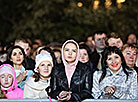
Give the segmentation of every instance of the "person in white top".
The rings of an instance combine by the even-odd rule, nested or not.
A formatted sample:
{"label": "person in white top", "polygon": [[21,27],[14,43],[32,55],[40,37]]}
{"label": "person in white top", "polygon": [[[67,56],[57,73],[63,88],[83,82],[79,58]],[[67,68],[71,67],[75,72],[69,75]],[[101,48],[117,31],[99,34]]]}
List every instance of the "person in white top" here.
{"label": "person in white top", "polygon": [[108,49],[107,47],[103,53],[102,62],[102,71],[96,71],[94,74],[93,79],[93,83],[92,94],[95,99],[137,99],[137,74],[135,70],[129,70],[131,69],[127,66],[124,58],[123,55],[119,49],[120,48],[114,47],[116,46],[112,47],[109,46]]}
{"label": "person in white top", "polygon": [[50,54],[48,53],[40,53],[42,54],[38,54],[36,57],[35,62],[36,62],[34,72],[35,70],[35,74],[26,81],[24,89],[24,98],[31,98],[35,99],[38,98],[36,99],[46,98],[50,98],[45,90],[49,85],[50,87],[50,81],[51,77],[50,77],[52,72],[53,64],[53,60]]}

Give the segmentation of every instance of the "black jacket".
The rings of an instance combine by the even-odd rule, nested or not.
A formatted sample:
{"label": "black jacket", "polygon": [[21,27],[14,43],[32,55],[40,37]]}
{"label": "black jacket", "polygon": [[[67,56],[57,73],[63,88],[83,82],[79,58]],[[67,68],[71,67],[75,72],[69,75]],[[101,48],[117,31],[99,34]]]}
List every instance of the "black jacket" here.
{"label": "black jacket", "polygon": [[94,66],[92,62],[90,61],[86,62],[86,63],[91,70],[92,74],[93,73],[96,71],[97,71],[99,70],[95,67]]}
{"label": "black jacket", "polygon": [[79,61],[76,67],[75,71],[71,79],[70,89],[68,86],[68,82],[65,71],[65,68],[63,64],[61,64],[55,67],[54,73],[52,74],[54,74],[51,80],[51,84],[50,88],[51,92],[50,93],[47,88],[47,91],[48,93],[52,98],[57,99],[57,97],[61,91],[70,91],[72,92],[71,97],[72,98],[68,101],[81,101],[85,99],[92,98],[91,94],[92,84],[92,73],[90,69],[87,65],[80,62]]}
{"label": "black jacket", "polygon": [[97,68],[97,66],[99,62],[100,56],[97,52],[96,50],[92,53],[90,61],[91,59],[92,62],[95,68]]}
{"label": "black jacket", "polygon": [[[93,65],[93,67],[97,69],[98,70],[97,66],[98,66],[99,61],[100,57],[100,55],[96,50],[91,54],[91,58],[90,59]],[[103,52],[101,52],[101,56],[103,56]]]}
{"label": "black jacket", "polygon": [[26,66],[24,67],[28,70],[30,70],[34,71],[35,66],[35,62],[32,58],[26,57],[25,58]]}

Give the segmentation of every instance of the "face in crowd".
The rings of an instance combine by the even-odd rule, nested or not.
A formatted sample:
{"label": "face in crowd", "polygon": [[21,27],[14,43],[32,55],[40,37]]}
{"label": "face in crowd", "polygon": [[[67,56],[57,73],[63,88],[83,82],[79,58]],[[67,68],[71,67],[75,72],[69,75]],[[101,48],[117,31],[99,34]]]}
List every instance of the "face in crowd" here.
{"label": "face in crowd", "polygon": [[50,61],[42,61],[39,65],[37,70],[38,70],[39,73],[41,78],[44,79],[48,79],[52,71],[52,65]]}
{"label": "face in crowd", "polygon": [[11,74],[5,73],[1,75],[0,76],[0,83],[3,88],[8,88],[12,85],[13,81],[13,76]]}
{"label": "face in crowd", "polygon": [[13,64],[17,65],[21,65],[24,59],[24,56],[22,51],[20,50],[22,49],[16,48],[14,49],[13,50],[11,55],[11,59],[10,59],[13,63]]}
{"label": "face in crowd", "polygon": [[137,39],[135,34],[130,34],[128,37],[127,43],[130,44],[137,44]]}
{"label": "face in crowd", "polygon": [[130,68],[133,68],[137,58],[137,49],[136,48],[126,47],[122,52],[124,56],[126,63]]}
{"label": "face in crowd", "polygon": [[55,52],[54,53],[58,64],[62,63],[61,62],[61,53],[57,51]]}
{"label": "face in crowd", "polygon": [[21,42],[15,43],[15,46],[19,46],[23,48],[26,56],[28,56],[30,53],[31,49],[29,45],[29,43],[25,43],[20,41]]}
{"label": "face in crowd", "polygon": [[83,63],[85,63],[89,61],[89,57],[88,53],[86,49],[82,49],[78,50],[80,51],[80,56],[79,61]]}
{"label": "face in crowd", "polygon": [[86,45],[90,47],[92,51],[93,51],[95,47],[95,43],[92,36],[88,36],[90,37],[87,37]]}
{"label": "face in crowd", "polygon": [[116,73],[120,70],[121,66],[122,63],[121,58],[118,54],[114,53],[110,53],[112,54],[108,55],[107,60],[107,64],[110,70],[114,73]]}
{"label": "face in crowd", "polygon": [[63,50],[63,55],[65,59],[68,64],[72,64],[75,60],[77,56],[77,50],[78,50],[76,45],[73,43],[70,42],[66,44]]}
{"label": "face in crowd", "polygon": [[113,46],[110,46],[106,48],[105,49],[103,53],[102,60],[101,58],[102,68],[103,70],[107,70],[109,68],[113,73],[117,73],[120,69],[122,65],[123,70],[127,70],[125,69],[128,68],[125,61],[124,57],[120,49],[115,46],[111,47]]}
{"label": "face in crowd", "polygon": [[105,42],[106,34],[102,33],[104,34],[95,34],[94,38],[96,49],[101,50],[103,50],[105,47]]}
{"label": "face in crowd", "polygon": [[115,46],[119,48],[120,50],[122,48],[123,44],[122,40],[119,38],[109,38],[108,41],[109,46]]}

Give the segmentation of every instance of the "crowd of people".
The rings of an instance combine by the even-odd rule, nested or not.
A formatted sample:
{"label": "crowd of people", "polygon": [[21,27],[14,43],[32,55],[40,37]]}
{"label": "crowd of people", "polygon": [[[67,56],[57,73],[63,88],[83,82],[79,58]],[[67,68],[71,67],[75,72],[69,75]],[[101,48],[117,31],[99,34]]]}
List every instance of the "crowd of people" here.
{"label": "crowd of people", "polygon": [[13,42],[8,45],[1,46],[0,57],[0,98],[3,99],[49,99],[50,102],[52,99],[62,101],[78,101],[80,102],[87,99],[138,99],[138,65],[137,48],[138,44],[136,35],[132,33],[128,35],[126,40],[124,41],[119,33],[114,32],[108,33],[100,31],[87,36],[85,40],[78,42],[74,39],[70,39],[66,40],[63,44],[53,45],[43,45],[40,39],[36,40],[32,43],[29,39],[17,39]]}

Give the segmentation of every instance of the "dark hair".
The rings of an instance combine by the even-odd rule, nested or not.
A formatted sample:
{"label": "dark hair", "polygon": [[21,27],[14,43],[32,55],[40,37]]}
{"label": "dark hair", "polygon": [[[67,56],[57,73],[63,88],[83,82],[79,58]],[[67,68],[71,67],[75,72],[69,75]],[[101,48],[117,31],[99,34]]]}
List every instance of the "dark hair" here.
{"label": "dark hair", "polygon": [[[39,73],[35,72],[34,73],[32,77],[35,78],[34,82],[38,82],[40,79],[40,73],[38,72]],[[52,67],[52,70],[50,74],[51,77],[54,73],[53,69],[54,71],[54,67]],[[53,58],[52,57],[52,59],[53,59]]]}
{"label": "dark hair", "polygon": [[60,62],[61,60],[60,64],[62,61],[61,56],[61,50],[59,49],[53,49],[53,50],[55,57],[57,63],[59,64],[59,63],[56,57],[55,52],[56,52],[60,53]]}
{"label": "dark hair", "polygon": [[33,81],[38,82],[40,79],[40,74],[35,72],[34,73],[32,77],[36,79]]}
{"label": "dark hair", "polygon": [[24,58],[24,61],[23,59],[22,65],[26,68],[27,67],[27,63],[25,59],[26,56],[23,48],[19,46],[12,46],[8,49],[7,54],[6,64],[7,63],[8,63],[12,65],[13,67],[13,62],[11,60],[11,56],[14,49],[19,48],[23,54]]}
{"label": "dark hair", "polygon": [[85,49],[87,51],[89,58],[90,61],[91,59],[91,51],[89,47],[85,44],[80,44],[79,47],[79,49]]}
{"label": "dark hair", "polygon": [[84,42],[88,42],[87,41],[89,37],[93,37],[93,35],[91,34],[89,35],[87,35],[84,40]]}
{"label": "dark hair", "polygon": [[28,43],[29,47],[30,47],[32,48],[32,44],[28,42],[28,40],[23,38],[19,38],[18,40],[17,38],[14,42],[15,47],[16,45],[15,44],[20,42],[24,43]]}
{"label": "dark hair", "polygon": [[105,34],[106,36],[107,32],[103,31],[97,31],[95,32],[94,32],[92,37],[93,39],[94,40],[95,40],[95,36],[96,34],[99,35]]}
{"label": "dark hair", "polygon": [[[40,79],[40,73],[34,72],[33,76],[31,77],[35,78],[34,82],[38,82]],[[53,72],[54,69],[52,67],[52,70],[50,74],[51,77],[54,73]]]}
{"label": "dark hair", "polygon": [[[126,44],[128,40],[128,39],[130,35],[134,35],[136,38],[137,39],[137,35],[134,33],[131,33],[127,34],[125,41]],[[136,43],[132,43],[136,45],[137,45],[137,41],[136,39]]]}
{"label": "dark hair", "polygon": [[106,74],[106,69],[108,68],[107,61],[108,55],[111,55],[113,53],[118,54],[121,58],[122,64],[121,64],[124,72],[127,76],[126,82],[128,78],[129,73],[128,75],[128,71],[127,73],[126,69],[130,69],[129,68],[126,63],[123,55],[119,48],[118,48],[115,46],[112,47],[110,46],[106,48],[105,49],[103,53],[102,60],[101,58],[102,69],[102,73],[101,77],[99,81],[99,83],[105,78]]}
{"label": "dark hair", "polygon": [[54,52],[58,52],[61,53],[61,50],[57,49],[53,49]]}

